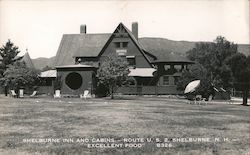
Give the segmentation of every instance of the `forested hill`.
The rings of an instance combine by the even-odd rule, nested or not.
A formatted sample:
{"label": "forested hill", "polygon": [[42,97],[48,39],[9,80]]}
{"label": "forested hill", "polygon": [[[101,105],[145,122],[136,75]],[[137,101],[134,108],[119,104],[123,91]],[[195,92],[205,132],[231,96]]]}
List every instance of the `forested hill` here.
{"label": "forested hill", "polygon": [[[163,38],[151,38],[145,37],[147,38],[139,38],[139,42],[143,47],[146,51],[151,52],[153,54],[157,52],[158,54],[156,55],[164,55],[165,52],[171,52],[178,53],[182,55],[185,55],[187,51],[193,48],[197,42],[185,41],[175,41]],[[55,56],[54,57],[48,58],[42,58],[32,59],[35,68],[40,69],[44,68],[46,66],[54,67],[53,64],[54,64]],[[248,56],[249,54],[250,56],[250,45],[248,44],[238,44],[238,51]]]}
{"label": "forested hill", "polygon": [[34,65],[36,69],[42,69],[47,66],[52,67],[53,67],[53,63],[54,63],[55,56],[50,58],[39,57],[41,58],[32,59]]}
{"label": "forested hill", "polygon": [[[193,48],[194,48],[196,42],[186,41],[176,41],[170,40],[163,38],[140,38],[139,41],[144,48],[149,51],[156,52],[170,52],[179,53],[185,55],[187,51]],[[249,54],[250,56],[250,45],[248,44],[238,44],[238,52],[242,53],[248,56]],[[163,54],[158,54],[161,55]]]}

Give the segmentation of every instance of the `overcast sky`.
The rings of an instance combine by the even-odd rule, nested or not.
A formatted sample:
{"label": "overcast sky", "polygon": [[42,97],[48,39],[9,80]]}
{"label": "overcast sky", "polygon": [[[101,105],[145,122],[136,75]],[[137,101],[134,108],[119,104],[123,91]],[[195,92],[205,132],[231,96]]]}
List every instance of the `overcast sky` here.
{"label": "overcast sky", "polygon": [[1,46],[9,39],[15,43],[24,54],[27,47],[29,53],[32,58],[43,57],[50,57],[56,54],[61,38],[63,34],[77,34],[80,30],[80,24],[87,24],[87,33],[112,33],[119,23],[122,22],[131,30],[131,22],[137,21],[139,25],[139,37],[159,37],[174,40],[199,41],[213,41],[219,35],[225,36],[230,41],[238,43],[250,44],[249,38],[250,34],[249,29],[249,0],[177,0],[173,1],[167,0],[159,0],[155,1],[147,0],[120,0],[116,1],[106,0],[100,1],[82,0],[74,1],[70,0],[38,1],[21,0],[17,1],[11,0],[0,0],[0,42]]}

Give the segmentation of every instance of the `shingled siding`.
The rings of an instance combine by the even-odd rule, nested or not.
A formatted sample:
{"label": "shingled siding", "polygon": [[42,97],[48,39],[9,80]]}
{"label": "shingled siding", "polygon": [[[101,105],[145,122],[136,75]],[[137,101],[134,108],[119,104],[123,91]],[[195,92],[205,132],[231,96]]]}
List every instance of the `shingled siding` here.
{"label": "shingled siding", "polygon": [[54,61],[54,66],[69,65],[75,64],[75,57],[97,57],[99,53],[107,41],[111,34],[64,34],[63,36],[59,47]]}
{"label": "shingled siding", "polygon": [[37,92],[38,90],[38,94],[42,94],[53,95],[54,94],[54,90],[53,86],[39,86]]}
{"label": "shingled siding", "polygon": [[183,92],[182,91],[178,91],[175,85],[170,85],[168,86],[127,86],[119,87],[116,92],[117,93],[123,94],[126,95],[171,95],[169,94],[174,95],[183,94]]}
{"label": "shingled siding", "polygon": [[[136,67],[139,68],[149,68],[151,67],[149,63],[147,62],[145,58],[141,53],[134,43],[130,40],[128,43],[128,47],[126,48],[127,50],[127,54],[125,55],[130,56],[135,56],[136,63]],[[105,50],[100,59],[102,60],[104,56],[116,54],[116,48],[114,42],[111,42]]]}
{"label": "shingled siding", "polygon": [[[89,90],[90,92],[93,87],[91,86],[93,82],[92,78],[93,72],[94,71],[88,70],[83,71],[79,70],[58,70],[58,78],[60,75],[62,83],[61,90],[61,94],[72,94],[76,95],[83,94],[84,90]],[[81,75],[82,79],[82,83],[79,89],[75,90],[71,89],[66,83],[66,78],[68,74],[75,72]]]}

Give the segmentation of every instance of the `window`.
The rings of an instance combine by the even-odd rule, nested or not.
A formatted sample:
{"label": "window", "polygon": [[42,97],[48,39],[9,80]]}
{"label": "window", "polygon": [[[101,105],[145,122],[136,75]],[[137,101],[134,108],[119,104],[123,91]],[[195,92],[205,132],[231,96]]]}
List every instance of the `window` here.
{"label": "window", "polygon": [[134,77],[130,77],[127,82],[127,85],[134,86],[136,85],[136,81]]}
{"label": "window", "polygon": [[164,65],[164,69],[167,70],[171,69],[170,68],[170,65]]}
{"label": "window", "polygon": [[181,71],[182,67],[181,65],[175,65],[174,67],[177,71]]}
{"label": "window", "polygon": [[180,76],[179,78],[179,76],[174,76],[174,85],[177,85],[179,81]]}
{"label": "window", "polygon": [[116,48],[127,48],[128,46],[128,42],[114,42]]}
{"label": "window", "polygon": [[135,56],[126,56],[128,64],[130,65],[128,66],[132,66],[135,67],[136,65],[136,63]]}
{"label": "window", "polygon": [[128,42],[122,42],[122,47],[125,48],[128,46]]}
{"label": "window", "polygon": [[82,76],[78,73],[74,72],[69,73],[66,77],[65,82],[67,86],[73,90],[76,90],[80,88],[82,84],[83,78],[82,80]]}
{"label": "window", "polygon": [[163,85],[169,85],[169,76],[163,76]]}
{"label": "window", "polygon": [[116,42],[114,43],[116,48],[120,48],[120,42]]}
{"label": "window", "polygon": [[80,57],[76,57],[75,60],[75,64],[78,64],[82,62],[82,58]]}

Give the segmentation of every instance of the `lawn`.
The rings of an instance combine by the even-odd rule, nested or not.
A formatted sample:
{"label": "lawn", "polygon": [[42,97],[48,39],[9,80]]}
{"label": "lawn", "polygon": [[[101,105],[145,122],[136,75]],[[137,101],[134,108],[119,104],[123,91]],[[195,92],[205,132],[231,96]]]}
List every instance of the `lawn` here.
{"label": "lawn", "polygon": [[[85,100],[74,98],[53,99],[48,98],[18,99],[0,97],[0,154],[106,154],[183,154],[211,154],[218,155],[222,154],[229,155],[227,154],[237,155],[239,154],[250,155],[250,107],[232,104],[227,104],[224,102],[213,102],[206,105],[193,105],[187,104],[185,100],[177,99],[169,99],[162,97],[141,97],[137,98],[133,97],[118,100],[102,99],[93,99]],[[151,142],[147,141],[151,138]]]}

